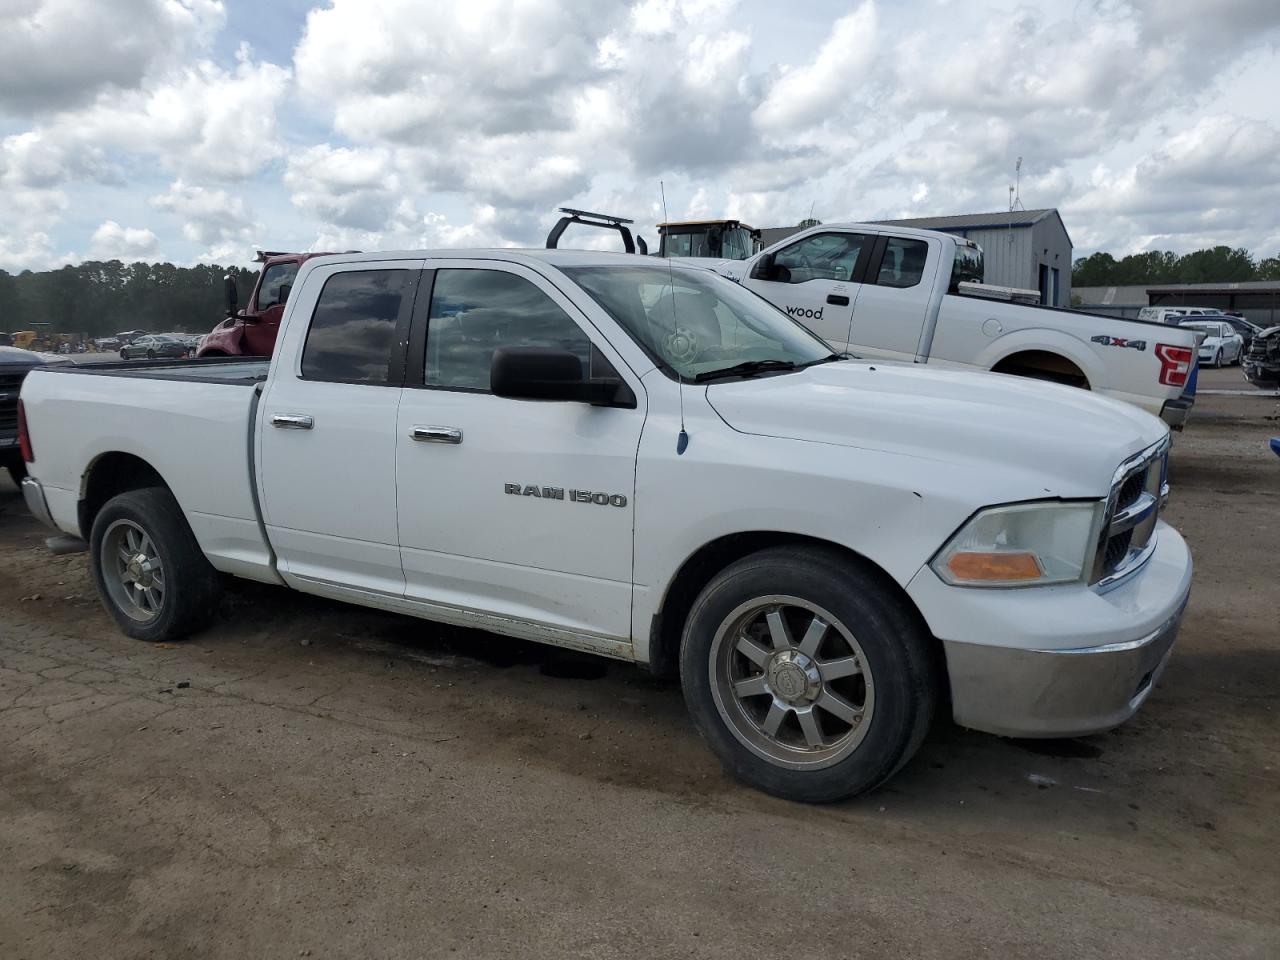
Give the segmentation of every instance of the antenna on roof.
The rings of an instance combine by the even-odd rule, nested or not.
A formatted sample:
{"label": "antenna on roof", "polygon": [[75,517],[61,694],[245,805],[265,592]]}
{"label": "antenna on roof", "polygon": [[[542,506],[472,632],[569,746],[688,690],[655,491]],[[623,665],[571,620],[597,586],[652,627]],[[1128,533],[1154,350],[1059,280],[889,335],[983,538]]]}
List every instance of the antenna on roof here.
{"label": "antenna on roof", "polygon": [[1007,235],[1008,242],[1012,244],[1014,239],[1012,235],[1013,219],[1012,215],[1016,209],[1026,210],[1020,198],[1020,172],[1023,159],[1020,155],[1015,162],[1015,184],[1009,186],[1009,202],[1008,209],[1010,214]]}
{"label": "antenna on roof", "polygon": [[[685,427],[683,403],[683,392],[684,376],[677,370],[680,423],[680,429],[677,441],[677,455],[682,455],[688,447],[689,438]],[[671,263],[671,259],[668,255],[667,260],[669,275],[671,295],[673,332],[678,330],[676,301],[674,286],[674,275]],[[670,222],[665,199],[665,189],[664,182],[660,179],[660,190],[664,221]]]}

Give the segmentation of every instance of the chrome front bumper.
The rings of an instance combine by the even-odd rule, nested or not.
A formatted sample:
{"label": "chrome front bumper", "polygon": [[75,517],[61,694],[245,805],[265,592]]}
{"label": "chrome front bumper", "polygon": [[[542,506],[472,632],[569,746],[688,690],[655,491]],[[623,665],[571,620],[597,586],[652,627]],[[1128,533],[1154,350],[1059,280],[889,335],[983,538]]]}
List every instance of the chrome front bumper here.
{"label": "chrome front bumper", "polygon": [[1172,616],[1157,629],[1133,641],[1061,650],[1030,650],[957,642],[944,642],[953,700],[954,718],[958,724],[1004,736],[1038,738],[1081,736],[1114,728],[1129,719],[1142,706],[1166,666],[1189,598],[1188,590]]}
{"label": "chrome front bumper", "polygon": [[43,488],[39,481],[32,477],[25,477],[22,482],[21,487],[25,502],[32,515],[43,524],[52,528],[57,529],[46,501]]}

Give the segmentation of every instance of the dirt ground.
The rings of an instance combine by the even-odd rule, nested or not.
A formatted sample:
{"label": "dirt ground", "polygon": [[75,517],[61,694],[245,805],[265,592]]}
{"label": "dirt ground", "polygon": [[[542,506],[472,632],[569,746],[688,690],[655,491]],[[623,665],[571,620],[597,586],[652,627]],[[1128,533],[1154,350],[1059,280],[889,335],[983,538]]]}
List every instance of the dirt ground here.
{"label": "dirt ground", "polygon": [[[1264,446],[1280,429],[1276,399],[1204,395],[1174,448],[1170,518],[1189,538],[1198,566],[1191,606],[1170,667],[1141,714],[1119,731],[1075,741],[1013,742],[939,725],[915,760],[883,790],[847,804],[813,809],[771,799],[726,779],[687,721],[678,687],[624,665],[262,588],[236,588],[215,628],[179,645],[151,647],[121,637],[97,604],[82,556],[51,558],[7,479],[0,488],[0,959],[175,957],[860,957],[919,958],[1280,957],[1280,463]],[[1206,372],[1201,387],[1243,387],[1237,370]]]}

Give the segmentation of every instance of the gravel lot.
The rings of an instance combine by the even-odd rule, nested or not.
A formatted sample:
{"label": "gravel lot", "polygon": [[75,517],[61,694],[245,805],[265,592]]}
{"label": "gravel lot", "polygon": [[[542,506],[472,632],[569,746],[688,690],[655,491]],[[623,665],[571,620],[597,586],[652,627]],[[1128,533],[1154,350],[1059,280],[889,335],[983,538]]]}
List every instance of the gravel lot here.
{"label": "gravel lot", "polygon": [[[678,688],[624,665],[252,586],[235,589],[217,626],[181,645],[144,646],[119,635],[96,603],[82,556],[52,558],[8,480],[0,481],[0,958],[267,957],[893,957],[914,958],[1199,957],[1272,958],[1280,955],[1280,588],[1280,463],[1264,446],[1280,429],[1276,399],[1206,395],[1174,448],[1170,518],[1188,537],[1199,565],[1192,601],[1172,664],[1142,713],[1119,731],[1075,741],[1012,742],[940,725],[909,768],[874,796],[817,809],[773,800],[727,781],[686,720]],[[1206,371],[1201,386],[1243,387],[1238,370]]]}

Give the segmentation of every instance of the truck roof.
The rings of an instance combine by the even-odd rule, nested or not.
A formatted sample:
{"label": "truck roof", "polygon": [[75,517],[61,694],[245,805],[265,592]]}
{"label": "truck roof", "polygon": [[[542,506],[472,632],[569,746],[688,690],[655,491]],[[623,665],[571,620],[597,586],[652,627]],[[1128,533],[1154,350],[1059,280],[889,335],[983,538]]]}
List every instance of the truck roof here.
{"label": "truck roof", "polygon": [[[586,250],[531,248],[513,248],[442,249],[390,251],[344,254],[328,254],[312,258],[306,265],[332,263],[433,259],[464,259],[499,260],[527,264],[545,263],[558,267],[618,265],[667,266],[669,260],[635,254]],[[675,259],[672,263],[676,269],[704,269],[701,267],[687,267]]]}

